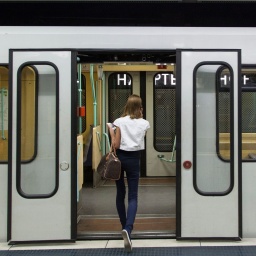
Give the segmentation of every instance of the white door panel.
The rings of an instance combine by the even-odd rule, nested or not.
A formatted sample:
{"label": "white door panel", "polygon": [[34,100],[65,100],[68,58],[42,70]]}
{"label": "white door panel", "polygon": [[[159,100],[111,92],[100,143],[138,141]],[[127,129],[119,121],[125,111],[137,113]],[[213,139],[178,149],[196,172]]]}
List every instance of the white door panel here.
{"label": "white door panel", "polygon": [[[11,242],[36,240],[68,240],[72,239],[71,230],[71,168],[71,87],[71,51],[14,51],[11,52],[12,56],[12,93],[13,97],[12,112],[12,142],[11,146],[12,150],[12,174],[11,215],[11,226],[9,231]],[[27,162],[23,162],[22,150],[24,146],[18,140],[26,139],[26,134],[19,135],[20,122],[25,122],[25,113],[20,116],[19,108],[25,109],[24,105],[19,105],[19,97],[23,97],[27,96],[24,89],[19,87],[29,86],[19,83],[20,78],[19,75],[22,65],[27,66],[32,65],[38,70],[38,91],[35,95],[35,99],[37,103],[37,108],[35,111],[36,120],[38,121],[35,138],[36,138],[34,157]],[[22,104],[26,100],[22,98]]]}
{"label": "white door panel", "polygon": [[[180,223],[181,227],[178,237],[187,238],[237,238],[241,235],[239,209],[240,205],[239,198],[239,172],[238,137],[238,101],[240,57],[240,51],[181,51],[180,54],[181,67],[176,67],[181,70],[180,78],[181,110],[181,133],[177,143],[181,145],[181,150],[179,154],[180,177],[181,213]],[[211,84],[210,80],[215,79],[218,69],[223,65],[231,69],[231,76],[233,76],[233,82],[229,87],[233,86],[233,95],[231,94],[232,89],[226,88],[227,94],[230,98],[230,108],[233,113],[233,119],[230,123],[234,125],[234,130],[231,129],[225,133],[230,135],[230,146],[229,151],[231,155],[228,160],[222,159],[217,154],[216,144],[217,129],[220,125],[216,122],[216,118],[218,104],[216,100],[218,91],[215,81]],[[187,169],[183,164],[187,161],[192,162],[192,167]],[[197,75],[200,69],[200,77]]]}

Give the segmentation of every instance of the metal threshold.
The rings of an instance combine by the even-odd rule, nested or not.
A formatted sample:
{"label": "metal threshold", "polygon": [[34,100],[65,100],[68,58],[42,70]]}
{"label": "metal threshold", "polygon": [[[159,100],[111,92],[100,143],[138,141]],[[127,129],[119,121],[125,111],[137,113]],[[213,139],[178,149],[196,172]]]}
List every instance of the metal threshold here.
{"label": "metal threshold", "polygon": [[[117,240],[122,239],[121,232],[122,231],[118,232],[114,231],[116,232],[79,232],[77,235],[77,240]],[[176,237],[176,230],[164,231],[159,231],[148,231],[144,232],[138,231],[134,231],[132,234],[132,239],[167,239],[165,238],[175,239]]]}

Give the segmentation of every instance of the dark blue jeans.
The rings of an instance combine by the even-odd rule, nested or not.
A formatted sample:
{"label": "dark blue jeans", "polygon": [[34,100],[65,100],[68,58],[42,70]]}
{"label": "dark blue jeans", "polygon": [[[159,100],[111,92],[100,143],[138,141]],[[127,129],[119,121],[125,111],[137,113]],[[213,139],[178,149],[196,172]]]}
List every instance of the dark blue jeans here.
{"label": "dark blue jeans", "polygon": [[[131,151],[117,150],[117,155],[121,163],[121,168],[122,170],[120,179],[116,183],[117,192],[116,197],[116,205],[118,213],[122,227],[122,229],[126,229],[130,236],[132,231],[137,211],[138,199],[138,189],[140,173],[140,151]],[[124,179],[124,172],[126,172],[126,176],[128,185],[128,208],[126,213],[125,198],[126,190]]]}

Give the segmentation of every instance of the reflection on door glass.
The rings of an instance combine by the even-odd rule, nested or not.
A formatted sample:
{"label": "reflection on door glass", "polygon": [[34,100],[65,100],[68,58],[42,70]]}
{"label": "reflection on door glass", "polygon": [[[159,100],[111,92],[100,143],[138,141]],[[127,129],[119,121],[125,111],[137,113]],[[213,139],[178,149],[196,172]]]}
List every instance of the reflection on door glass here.
{"label": "reflection on door glass", "polygon": [[[230,83],[229,77],[224,76],[231,76],[227,69],[219,76],[220,70],[223,70],[223,66],[217,65],[202,65],[196,70],[195,77],[196,84],[194,86],[194,128],[196,132],[194,134],[194,162],[195,166],[194,170],[196,177],[196,188],[202,193],[224,193],[229,189],[231,182],[230,176],[231,170],[230,158],[230,146],[231,142],[230,129]],[[217,77],[220,77],[220,81],[216,82]]]}
{"label": "reflection on door glass", "polygon": [[17,159],[18,161],[17,166],[18,190],[24,197],[45,197],[51,194],[56,189],[57,171],[56,160],[57,162],[56,145],[57,141],[56,132],[57,123],[58,118],[56,109],[57,99],[57,77],[55,68],[50,65],[32,65],[21,68],[21,80],[18,84],[17,96],[18,100],[17,104],[17,113],[20,118],[17,125],[18,132]]}

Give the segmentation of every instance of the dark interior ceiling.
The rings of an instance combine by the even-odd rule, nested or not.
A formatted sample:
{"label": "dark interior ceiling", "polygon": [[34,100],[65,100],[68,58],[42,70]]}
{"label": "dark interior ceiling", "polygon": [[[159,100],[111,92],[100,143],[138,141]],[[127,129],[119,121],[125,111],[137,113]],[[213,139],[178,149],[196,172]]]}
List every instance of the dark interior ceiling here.
{"label": "dark interior ceiling", "polygon": [[144,51],[133,51],[129,52],[119,51],[112,51],[107,52],[105,51],[101,53],[99,52],[90,52],[80,51],[82,52],[78,52],[78,57],[80,58],[80,62],[87,63],[113,63],[134,62],[142,64],[145,63],[155,63],[153,64],[159,63],[163,64],[164,63],[176,63],[176,52],[169,52],[171,51],[166,52],[160,51],[162,52]]}
{"label": "dark interior ceiling", "polygon": [[201,2],[193,0],[175,1],[108,1],[104,1],[0,1],[0,8],[1,12],[0,19],[0,26],[168,26],[221,27],[256,27],[256,20],[255,16],[256,10],[256,2],[249,1],[226,1],[213,1]]}

